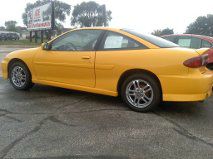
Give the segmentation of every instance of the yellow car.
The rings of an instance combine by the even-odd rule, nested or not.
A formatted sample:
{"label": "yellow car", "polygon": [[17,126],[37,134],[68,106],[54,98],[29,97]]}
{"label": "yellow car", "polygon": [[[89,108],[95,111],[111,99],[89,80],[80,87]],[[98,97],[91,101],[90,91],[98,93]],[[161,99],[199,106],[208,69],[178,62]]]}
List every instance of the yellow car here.
{"label": "yellow car", "polygon": [[20,90],[25,90],[31,88],[34,83],[42,84],[95,93],[113,96],[120,95],[126,104],[133,110],[143,112],[151,110],[155,107],[162,101],[200,101],[204,100],[211,95],[212,91],[213,77],[213,73],[205,67],[208,60],[209,49],[201,49],[197,50],[182,48],[173,43],[151,35],[146,35],[123,29],[103,28],[83,28],[67,32],[47,43],[43,43],[41,47],[19,51],[12,52],[6,56],[2,63],[3,75],[3,79],[9,79],[14,88]]}

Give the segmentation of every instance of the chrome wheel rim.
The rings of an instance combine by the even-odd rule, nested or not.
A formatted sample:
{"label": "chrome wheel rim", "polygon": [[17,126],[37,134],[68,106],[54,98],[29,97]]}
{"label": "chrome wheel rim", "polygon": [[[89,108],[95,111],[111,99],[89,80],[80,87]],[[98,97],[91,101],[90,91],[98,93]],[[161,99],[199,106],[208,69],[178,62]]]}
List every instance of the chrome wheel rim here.
{"label": "chrome wheel rim", "polygon": [[11,79],[13,83],[16,87],[20,87],[19,88],[24,86],[26,82],[26,74],[23,68],[19,66],[16,66],[12,69],[11,74]]}
{"label": "chrome wheel rim", "polygon": [[136,107],[139,108],[144,108],[151,104],[151,103],[153,100],[153,89],[151,85],[146,81],[141,79],[136,79],[138,80],[134,80],[129,83],[126,88],[126,97],[128,101],[131,105]]}

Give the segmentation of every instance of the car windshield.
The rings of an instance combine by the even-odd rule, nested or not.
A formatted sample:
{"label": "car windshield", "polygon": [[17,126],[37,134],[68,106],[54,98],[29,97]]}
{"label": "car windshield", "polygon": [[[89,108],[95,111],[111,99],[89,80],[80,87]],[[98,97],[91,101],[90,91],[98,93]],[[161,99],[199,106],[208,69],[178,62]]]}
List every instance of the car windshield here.
{"label": "car windshield", "polygon": [[122,30],[138,37],[151,43],[162,48],[167,48],[176,47],[180,46],[176,44],[172,42],[171,42],[159,37],[157,37],[153,35],[144,34],[138,33],[134,31],[125,29]]}

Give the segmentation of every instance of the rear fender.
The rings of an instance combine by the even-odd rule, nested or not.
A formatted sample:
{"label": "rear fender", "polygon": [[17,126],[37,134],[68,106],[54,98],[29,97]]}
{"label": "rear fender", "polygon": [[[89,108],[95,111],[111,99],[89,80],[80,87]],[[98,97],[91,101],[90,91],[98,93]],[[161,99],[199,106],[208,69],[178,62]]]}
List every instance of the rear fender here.
{"label": "rear fender", "polygon": [[197,49],[196,52],[198,52],[199,56],[200,55],[208,54],[208,63],[213,63],[213,48],[200,48],[202,49]]}

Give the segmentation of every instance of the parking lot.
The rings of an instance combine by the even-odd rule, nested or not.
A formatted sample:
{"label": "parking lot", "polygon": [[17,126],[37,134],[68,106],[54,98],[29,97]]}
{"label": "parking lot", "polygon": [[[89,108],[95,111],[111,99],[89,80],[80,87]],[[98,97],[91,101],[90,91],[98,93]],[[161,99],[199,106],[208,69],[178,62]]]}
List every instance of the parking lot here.
{"label": "parking lot", "polygon": [[[138,113],[128,109],[119,98],[104,96],[58,88],[40,85],[36,85],[29,91],[19,91],[15,90],[10,86],[9,82],[4,80],[0,76],[0,158],[58,159],[77,158],[112,158],[116,159],[135,158],[181,158],[212,159],[213,153],[213,97],[211,97],[203,103],[178,103],[170,102],[162,103],[158,109],[153,112],[147,113]],[[0,61],[9,52],[20,48],[7,49],[3,47],[0,51]]]}

